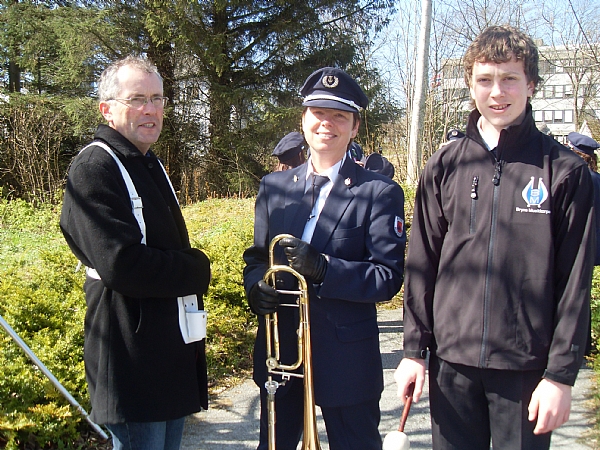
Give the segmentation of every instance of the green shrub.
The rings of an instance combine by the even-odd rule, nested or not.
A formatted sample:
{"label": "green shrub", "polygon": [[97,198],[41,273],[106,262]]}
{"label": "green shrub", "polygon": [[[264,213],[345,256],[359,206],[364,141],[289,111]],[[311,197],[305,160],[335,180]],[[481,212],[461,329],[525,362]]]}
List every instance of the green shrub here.
{"label": "green shrub", "polygon": [[[58,226],[60,207],[41,205],[37,207],[22,201],[0,200],[0,314],[30,347],[38,357],[84,408],[90,411],[83,361],[83,326],[86,306],[82,287],[85,277],[83,271],[74,272],[77,262],[65,243]],[[252,243],[253,227],[253,199],[239,200],[208,200],[183,209],[193,246],[203,249],[211,258],[213,278],[205,299],[205,307],[209,314],[207,354],[211,392],[216,391],[249,374],[256,321],[246,305],[242,276],[243,266],[242,252]],[[88,424],[4,331],[0,328],[0,445],[10,449],[38,447],[43,448],[91,448],[80,437],[91,429]]]}
{"label": "green shrub", "polygon": [[252,365],[251,352],[254,340],[256,325],[256,319],[247,306],[243,284],[243,273],[244,263],[242,257],[243,251],[253,242],[253,199],[215,199],[183,208],[183,212],[187,223],[192,245],[205,251],[211,260],[212,278],[209,290],[204,299],[208,314],[207,345],[207,359],[209,370],[209,382],[211,386],[218,389],[226,386],[241,376],[246,376]]}
{"label": "green shrub", "polygon": [[[0,313],[38,357],[84,408],[88,409],[83,360],[83,323],[85,311],[85,301],[81,289],[82,275],[73,273],[76,261],[64,246],[52,252],[40,250],[35,264],[22,265],[22,261],[3,267],[0,273]],[[73,442],[78,439],[81,416],[72,410],[66,401],[50,382],[8,335],[2,332],[0,338],[0,437],[6,440],[9,449],[33,440],[42,448],[50,443]]]}
{"label": "green shrub", "polygon": [[592,281],[591,302],[592,345],[592,351],[597,354],[598,350],[600,350],[599,346],[600,332],[600,267],[595,267]]}
{"label": "green shrub", "polygon": [[590,416],[590,420],[594,425],[590,434],[586,434],[586,437],[591,440],[600,441],[600,348],[600,267],[595,267],[592,281],[591,302],[591,320],[592,342],[592,354],[590,358],[592,367],[594,371],[592,378],[592,382],[590,406],[591,411]]}

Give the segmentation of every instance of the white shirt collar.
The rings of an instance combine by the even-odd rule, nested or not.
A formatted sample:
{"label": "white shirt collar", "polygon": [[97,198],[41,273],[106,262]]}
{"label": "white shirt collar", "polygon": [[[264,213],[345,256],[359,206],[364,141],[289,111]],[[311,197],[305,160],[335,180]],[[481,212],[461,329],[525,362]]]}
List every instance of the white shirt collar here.
{"label": "white shirt collar", "polygon": [[309,157],[307,168],[306,176],[306,180],[308,180],[312,174],[320,175],[323,176],[327,176],[334,185],[340,172],[341,167],[345,161],[346,157],[346,153],[344,153],[343,158],[331,167],[323,172],[321,173],[315,173],[312,163],[312,157],[313,156]]}
{"label": "white shirt collar", "polygon": [[495,141],[487,139],[482,127],[482,122],[483,116],[480,116],[477,122],[477,128],[489,152],[497,147],[497,140]]}

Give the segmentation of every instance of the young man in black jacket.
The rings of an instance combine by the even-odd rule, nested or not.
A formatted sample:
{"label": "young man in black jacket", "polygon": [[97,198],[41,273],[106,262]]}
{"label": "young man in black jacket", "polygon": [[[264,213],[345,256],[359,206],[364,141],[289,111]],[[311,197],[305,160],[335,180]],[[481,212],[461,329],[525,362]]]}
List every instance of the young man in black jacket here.
{"label": "young man in black jacket", "polygon": [[[60,223],[64,235],[72,251],[87,268],[87,277],[84,285],[87,305],[85,324],[85,368],[92,407],[91,419],[110,428],[114,450],[174,450],[180,447],[185,416],[208,406],[207,381],[204,342],[185,339],[181,316],[185,317],[179,297],[196,295],[196,308],[202,309],[202,295],[206,292],[210,279],[210,264],[206,255],[198,249],[191,248],[185,223],[174,192],[160,161],[150,149],[161,133],[164,109],[163,82],[155,66],[145,59],[129,57],[111,64],[102,74],[98,86],[99,107],[108,125],[99,125],[93,142],[76,157],[70,169]],[[127,184],[128,177],[134,187]]]}
{"label": "young man in black jacket", "polygon": [[529,101],[539,83],[537,50],[531,38],[514,28],[493,26],[485,30],[470,46],[464,58],[466,80],[476,107],[470,116],[465,136],[439,149],[427,163],[418,186],[406,268],[404,332],[404,357],[395,374],[400,397],[405,400],[410,383],[415,383],[414,402],[422,395],[428,350],[430,401],[434,449],[489,449],[491,439],[494,449],[548,449],[551,432],[569,419],[571,391],[583,358],[589,315],[589,295],[593,261],[593,189],[588,168],[580,158],[536,129]]}

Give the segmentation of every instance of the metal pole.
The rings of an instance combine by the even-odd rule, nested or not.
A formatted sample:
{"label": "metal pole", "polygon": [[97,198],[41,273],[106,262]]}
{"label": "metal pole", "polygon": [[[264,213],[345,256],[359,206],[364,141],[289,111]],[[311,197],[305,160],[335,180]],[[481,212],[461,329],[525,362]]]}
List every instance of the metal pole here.
{"label": "metal pole", "polygon": [[411,115],[411,124],[409,142],[408,167],[407,168],[408,182],[412,184],[417,184],[420,175],[421,167],[420,135],[423,122],[426,93],[427,80],[430,37],[432,10],[432,0],[422,0],[422,11],[416,70],[414,97],[413,98],[413,109]]}
{"label": "metal pole", "polygon": [[0,324],[18,345],[23,349],[26,354],[32,361],[44,374],[70,403],[81,413],[96,432],[104,439],[108,439],[107,435],[100,426],[91,421],[88,414],[85,410],[65,388],[61,384],[56,378],[14,330],[4,319],[0,314]]}

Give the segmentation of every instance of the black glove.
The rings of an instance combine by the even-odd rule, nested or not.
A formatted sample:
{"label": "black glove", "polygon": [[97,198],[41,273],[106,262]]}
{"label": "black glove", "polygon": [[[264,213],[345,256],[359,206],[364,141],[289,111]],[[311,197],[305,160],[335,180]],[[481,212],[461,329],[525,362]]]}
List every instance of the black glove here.
{"label": "black glove", "polygon": [[322,283],[327,269],[327,260],[324,255],[318,252],[314,247],[298,238],[284,238],[279,241],[279,245],[284,247],[284,251],[290,264],[290,266],[302,275],[310,279],[316,284]]}
{"label": "black glove", "polygon": [[275,312],[279,304],[279,296],[278,292],[264,281],[260,280],[251,287],[248,297],[249,305],[254,314],[261,315],[271,314]]}

